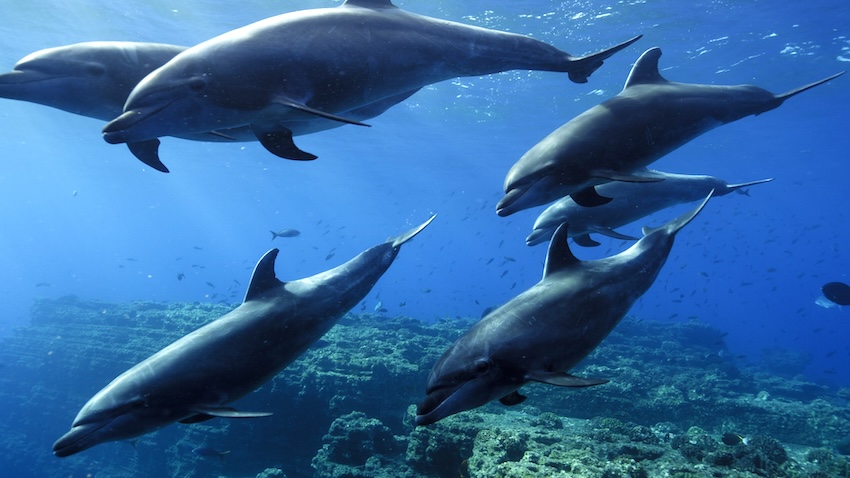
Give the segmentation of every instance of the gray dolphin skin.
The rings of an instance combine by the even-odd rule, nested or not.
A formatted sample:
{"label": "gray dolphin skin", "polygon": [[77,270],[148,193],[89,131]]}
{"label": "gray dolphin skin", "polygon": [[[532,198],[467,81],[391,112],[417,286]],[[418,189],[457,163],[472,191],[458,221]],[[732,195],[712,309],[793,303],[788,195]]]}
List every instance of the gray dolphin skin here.
{"label": "gray dolphin skin", "polygon": [[675,83],[664,79],[658,71],[660,48],[652,48],[643,53],[634,65],[622,91],[616,96],[582,113],[551,133],[528,151],[509,169],[504,184],[505,195],[496,206],[498,216],[507,216],[521,210],[548,203],[569,195],[581,206],[597,206],[610,200],[595,191],[594,186],[611,181],[650,182],[656,179],[642,175],[637,171],[698,136],[716,127],[752,115],[758,115],[776,108],[795,95],[840,76],[843,72],[778,95],[753,85],[723,86]]}
{"label": "gray dolphin skin", "polygon": [[567,241],[568,224],[560,225],[549,246],[542,280],[483,318],[453,344],[435,364],[427,380],[426,397],[417,407],[416,425],[428,425],[454,414],[478,407],[496,399],[506,405],[515,405],[526,399],[517,391],[527,382],[538,382],[567,387],[583,387],[602,384],[608,381],[573,376],[567,373],[593,351],[616,326],[632,305],[652,285],[670,252],[676,233],[696,216],[707,203],[710,194],[698,207],[657,229],[646,229],[644,237],[624,252],[601,260],[581,261],[572,254]]}
{"label": "gray dolphin skin", "polygon": [[279,249],[268,251],[256,265],[243,303],[231,312],[183,337],[120,375],[91,398],[82,408],[73,422],[71,430],[55,442],[53,449],[55,456],[66,457],[104,442],[131,438],[154,431],[174,422],[194,423],[217,417],[237,418],[268,416],[261,412],[240,412],[225,405],[256,389],[301,355],[306,349],[328,331],[344,313],[359,302],[372,288],[393,262],[403,244],[410,240],[433,220],[433,215],[428,221],[406,233],[365,251],[340,266],[307,278],[285,282],[277,279],[273,268]]}
{"label": "gray dolphin skin", "polygon": [[640,36],[591,55],[576,57],[531,37],[436,19],[403,11],[387,0],[347,0],[339,7],[298,11],[272,17],[232,31],[191,47],[142,80],[128,97],[123,114],[104,126],[103,137],[108,143],[128,143],[131,149],[149,151],[158,147],[157,137],[221,130],[248,126],[267,150],[282,158],[311,161],[317,156],[299,149],[294,143],[287,121],[301,121],[319,117],[344,124],[364,124],[347,112],[395,98],[409,96],[426,85],[455,77],[483,75],[517,69],[568,72],[570,79],[581,84],[612,55],[638,40]]}
{"label": "gray dolphin skin", "polygon": [[[15,65],[13,71],[0,75],[0,97],[37,103],[80,115],[108,121],[122,114],[128,96],[139,81],[187,48],[182,46],[153,43],[102,41],[80,43],[41,50],[26,56]],[[256,141],[256,136],[249,127],[237,127],[197,133],[175,135],[183,139],[220,142],[243,141]],[[343,123],[316,116],[311,118],[284,122],[285,127],[297,136],[339,127]],[[410,96],[413,92],[389,97],[347,112],[346,116],[359,120],[366,120],[378,115]],[[162,172],[169,172],[158,158],[158,141],[131,145],[130,151],[144,163]]]}
{"label": "gray dolphin skin", "polygon": [[589,234],[595,233],[622,240],[639,240],[615,230],[620,227],[633,222],[658,211],[673,206],[703,199],[713,189],[713,197],[723,196],[732,192],[745,193],[747,187],[772,181],[770,178],[735,184],[730,184],[723,180],[712,176],[678,174],[649,170],[646,174],[663,180],[656,182],[646,183],[612,182],[603,184],[597,187],[598,194],[613,199],[605,204],[591,208],[580,206],[569,196],[562,198],[551,205],[540,214],[534,224],[532,233],[526,239],[527,245],[532,246],[548,241],[558,226],[563,223],[569,224],[568,237],[573,238],[576,244],[587,247],[598,246],[600,243],[592,239]]}
{"label": "gray dolphin skin", "polygon": [[27,55],[16,64],[11,72],[0,74],[0,97],[41,104],[76,114],[102,120],[109,120],[122,113],[124,103],[137,82],[187,48],[182,46],[154,43],[120,42],[102,42],[81,43],[40,50]]}

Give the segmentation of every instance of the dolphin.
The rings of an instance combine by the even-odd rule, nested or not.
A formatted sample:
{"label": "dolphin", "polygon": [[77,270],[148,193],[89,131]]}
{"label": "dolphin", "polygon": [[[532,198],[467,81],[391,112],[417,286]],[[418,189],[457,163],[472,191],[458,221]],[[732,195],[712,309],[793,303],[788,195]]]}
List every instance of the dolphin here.
{"label": "dolphin", "polygon": [[730,184],[723,180],[712,176],[702,175],[688,175],[649,170],[645,174],[662,180],[658,182],[644,183],[621,182],[617,181],[603,184],[597,187],[597,191],[604,197],[612,198],[611,202],[592,208],[579,206],[569,195],[560,199],[543,211],[534,223],[533,230],[526,240],[527,245],[531,246],[547,241],[559,225],[565,222],[569,224],[568,235],[579,245],[587,247],[598,246],[600,243],[592,239],[588,234],[597,233],[617,239],[628,240],[639,240],[637,238],[617,232],[616,228],[633,222],[658,211],[673,206],[702,199],[713,189],[713,197],[722,196],[734,191],[745,195],[747,187],[772,181],[770,178],[735,184]]}
{"label": "dolphin", "polygon": [[448,348],[434,366],[427,380],[425,399],[418,405],[415,420],[416,425],[428,425],[454,414],[481,406],[495,399],[506,405],[515,405],[526,399],[517,391],[528,382],[538,382],[567,387],[584,387],[603,384],[606,380],[575,377],[568,372],[592,352],[616,326],[632,305],[653,283],[671,250],[676,233],[696,216],[708,202],[709,195],[698,207],[657,229],[645,228],[645,236],[627,250],[614,256],[598,260],[582,261],[573,256],[567,241],[568,225],[564,224],[557,229],[548,249],[542,280],[483,318]]}
{"label": "dolphin", "polygon": [[[0,74],[0,97],[37,103],[87,117],[108,121],[122,114],[128,96],[139,81],[187,48],[183,46],[156,43],[99,41],[79,43],[36,51],[21,59],[11,72]],[[245,126],[198,133],[175,135],[181,138],[198,141],[256,141],[256,135]],[[359,120],[366,120],[378,115],[410,96],[413,92],[389,97],[344,113],[349,117]],[[342,126],[339,122],[316,116],[311,118],[285,122],[285,126],[295,135],[302,135]],[[132,145],[131,151],[145,163],[160,171],[169,172],[158,158],[158,142]]]}
{"label": "dolphin", "polygon": [[591,55],[576,57],[531,37],[436,19],[403,11],[387,0],[347,0],[339,7],[297,11],[275,16],[226,33],[191,47],[142,80],[128,97],[123,113],[105,126],[102,135],[109,144],[126,143],[133,149],[154,150],[157,137],[248,126],[267,150],[282,158],[311,161],[317,156],[299,149],[294,143],[288,121],[322,117],[339,123],[365,125],[346,112],[390,98],[410,95],[429,84],[461,76],[477,76],[517,69],[567,72],[572,81],[582,83],[612,55],[638,40],[640,36]]}
{"label": "dolphin", "polygon": [[131,438],[151,432],[174,422],[195,423],[217,417],[235,418],[268,416],[270,413],[238,411],[226,405],[253,391],[297,358],[332,327],[342,315],[361,300],[371,289],[393,262],[403,244],[410,240],[433,220],[434,215],[423,224],[382,244],[367,250],[340,266],[304,279],[284,282],[277,279],[274,270],[278,249],[268,251],[256,265],[243,303],[231,312],[181,338],[120,375],[91,398],[82,408],[73,422],[71,430],[55,442],[53,449],[55,456],[66,457],[104,442]]}
{"label": "dolphin", "polygon": [[642,175],[639,170],[698,136],[716,127],[752,115],[757,115],[776,108],[795,95],[840,76],[843,72],[778,95],[752,85],[726,86],[675,83],[664,79],[658,71],[660,48],[652,48],[643,53],[633,67],[623,89],[617,96],[589,109],[555,130],[525,153],[508,171],[504,184],[505,195],[496,206],[498,216],[507,216],[521,210],[548,203],[569,194],[581,206],[598,206],[611,199],[598,194],[593,187],[609,181],[652,182],[659,179]]}

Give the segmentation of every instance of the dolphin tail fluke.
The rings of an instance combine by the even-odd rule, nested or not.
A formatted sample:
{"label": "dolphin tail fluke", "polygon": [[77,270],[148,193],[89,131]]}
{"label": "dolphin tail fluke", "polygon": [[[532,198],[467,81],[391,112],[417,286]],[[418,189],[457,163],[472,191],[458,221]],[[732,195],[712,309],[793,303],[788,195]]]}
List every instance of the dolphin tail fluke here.
{"label": "dolphin tail fluke", "polygon": [[662,226],[655,228],[645,227],[642,229],[644,237],[657,231],[663,231],[670,235],[674,235],[698,215],[713,195],[714,195],[715,191],[713,188],[708,195],[697,207]]}
{"label": "dolphin tail fluke", "polygon": [[394,249],[409,241],[414,237],[426,227],[435,219],[436,215],[435,213],[426,221],[420,225],[398,236],[389,238],[386,242],[391,242]]}
{"label": "dolphin tail fluke", "polygon": [[734,191],[740,194],[749,196],[747,189],[742,189],[754,185],[770,182],[774,180],[774,178],[767,178],[765,179],[735,184],[731,184],[726,187],[726,193],[732,192]]}
{"label": "dolphin tail fluke", "polygon": [[586,83],[588,77],[600,67],[606,59],[629,46],[633,43],[640,39],[643,35],[639,35],[624,42],[604,50],[588,55],[571,59],[568,72],[570,80],[576,83]]}
{"label": "dolphin tail fluke", "polygon": [[134,156],[145,164],[161,172],[168,173],[169,169],[161,162],[158,156],[158,149],[161,142],[157,139],[153,139],[151,140],[136,142],[130,142],[126,143],[129,149]]}
{"label": "dolphin tail fluke", "polygon": [[777,106],[789,98],[815,87],[832,80],[846,73],[843,71],[812,83],[803,86],[775,96],[778,101]]}

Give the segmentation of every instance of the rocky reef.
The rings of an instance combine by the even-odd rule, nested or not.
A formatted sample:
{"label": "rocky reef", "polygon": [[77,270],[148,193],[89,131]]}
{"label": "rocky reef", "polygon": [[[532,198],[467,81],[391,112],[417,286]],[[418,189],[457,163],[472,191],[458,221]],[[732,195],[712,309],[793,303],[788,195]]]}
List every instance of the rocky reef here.
{"label": "rocky reef", "polygon": [[[243,420],[216,420],[190,425],[177,424],[130,442],[104,444],[62,460],[51,455],[51,443],[68,429],[76,413],[89,397],[118,374],[180,336],[229,311],[231,307],[203,304],[104,303],[68,297],[56,300],[39,300],[33,305],[31,325],[17,329],[0,347],[0,401],[7,416],[0,424],[0,467],[6,476],[203,477],[546,477],[850,477],[848,390],[833,390],[795,376],[782,376],[738,362],[726,350],[722,332],[695,321],[673,324],[627,318],[574,374],[612,380],[606,385],[576,390],[540,385],[524,387],[528,400],[510,409],[497,403],[447,418],[433,426],[413,428],[413,404],[422,398],[428,370],[447,346],[474,322],[455,318],[430,325],[411,318],[349,314],[305,355],[256,392],[234,404],[239,409],[274,412],[272,417]],[[725,433],[741,440],[721,440]]]}

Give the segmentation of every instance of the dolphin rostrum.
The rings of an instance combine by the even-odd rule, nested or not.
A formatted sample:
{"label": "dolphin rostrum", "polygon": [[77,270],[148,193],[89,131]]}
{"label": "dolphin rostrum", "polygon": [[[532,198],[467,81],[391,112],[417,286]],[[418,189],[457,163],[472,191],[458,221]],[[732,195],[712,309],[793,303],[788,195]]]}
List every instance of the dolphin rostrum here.
{"label": "dolphin rostrum", "polygon": [[583,387],[601,384],[608,381],[572,376],[568,372],[592,352],[616,326],[632,305],[653,283],[669,254],[676,233],[696,216],[708,201],[709,195],[698,207],[657,229],[646,228],[644,237],[624,252],[601,260],[581,261],[572,254],[567,241],[567,223],[558,228],[549,246],[542,280],[483,318],[453,344],[435,364],[427,380],[426,397],[417,407],[416,425],[428,425],[454,414],[481,406],[495,399],[506,405],[515,405],[526,399],[517,391],[528,382],[538,382],[567,387]]}
{"label": "dolphin rostrum", "polygon": [[91,398],[78,413],[70,431],[56,441],[52,448],[56,456],[65,457],[104,442],[132,438],[158,429],[174,422],[194,423],[217,417],[265,417],[269,413],[241,412],[226,405],[253,391],[297,358],[332,327],[341,316],[365,296],[393,262],[403,244],[411,239],[433,220],[433,215],[428,221],[406,233],[365,251],[342,265],[307,278],[285,282],[277,279],[273,268],[279,249],[268,251],[256,265],[243,303],[233,311],[181,338],[120,375]]}
{"label": "dolphin rostrum", "polygon": [[617,228],[669,207],[702,199],[713,189],[713,197],[723,196],[734,191],[743,194],[746,187],[771,181],[773,178],[764,179],[736,184],[730,184],[723,180],[712,176],[676,174],[650,170],[646,174],[663,180],[657,182],[639,183],[617,181],[603,184],[597,187],[598,193],[613,200],[605,204],[591,208],[579,206],[569,195],[560,199],[544,210],[538,217],[534,224],[532,233],[526,238],[526,243],[531,246],[547,241],[559,225],[563,223],[569,224],[568,234],[577,244],[587,247],[598,246],[599,242],[592,239],[588,234],[595,233],[623,240],[637,240],[637,238],[617,232]]}
{"label": "dolphin rostrum", "polygon": [[426,17],[401,10],[389,0],[347,0],[339,7],[296,11],[268,18],[210,39],[186,50],[140,82],[128,97],[123,114],[103,127],[104,139],[111,144],[126,143],[134,150],[156,151],[158,137],[220,130],[248,126],[267,150],[283,159],[310,160],[317,156],[299,149],[292,140],[293,133],[285,122],[320,117],[341,123],[364,125],[346,112],[392,98],[409,96],[428,84],[462,76],[477,76],[517,69],[568,72],[570,79],[581,84],[612,55],[638,40],[639,36],[588,56],[576,57],[531,37]]}
{"label": "dolphin rostrum", "polygon": [[634,65],[622,91],[616,96],[580,114],[554,131],[526,152],[508,171],[504,184],[505,195],[496,206],[498,215],[507,216],[521,210],[549,203],[569,194],[581,206],[595,206],[603,204],[610,199],[599,195],[593,187],[611,181],[649,182],[659,180],[642,174],[639,170],[698,136],[716,127],[752,115],[757,115],[776,108],[789,98],[840,76],[843,72],[778,95],[752,85],[726,86],[675,83],[664,79],[658,71],[660,48],[652,48],[643,53]]}
{"label": "dolphin rostrum", "polygon": [[[19,60],[11,72],[0,74],[0,97],[37,103],[80,115],[107,121],[121,115],[127,98],[137,83],[154,70],[163,65],[187,47],[155,43],[99,41],[78,43],[36,51]],[[198,141],[230,142],[235,141],[256,141],[256,135],[246,126],[204,132],[176,135],[181,138]],[[388,97],[346,112],[346,116],[360,121],[372,118],[405,99],[414,92]],[[286,122],[282,124],[296,136],[339,127],[342,123],[318,116]],[[169,172],[159,159],[156,144],[146,143],[131,146],[131,151],[145,163],[163,172]]]}

